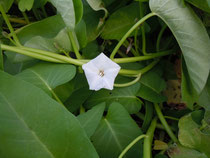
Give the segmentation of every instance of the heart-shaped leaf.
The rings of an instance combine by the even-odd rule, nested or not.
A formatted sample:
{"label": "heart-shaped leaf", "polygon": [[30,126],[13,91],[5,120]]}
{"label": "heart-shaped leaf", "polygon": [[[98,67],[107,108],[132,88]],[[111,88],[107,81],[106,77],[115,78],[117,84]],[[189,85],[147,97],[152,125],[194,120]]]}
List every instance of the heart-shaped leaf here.
{"label": "heart-shaped leaf", "polygon": [[[125,110],[123,106],[118,103],[112,103],[109,107],[108,113],[101,121],[99,125],[91,139],[98,153],[101,158],[114,158],[118,157],[124,148],[137,137],[142,133],[141,131],[135,122],[130,116],[129,113]],[[141,149],[142,149],[141,142],[139,142],[133,146],[126,154],[125,157],[129,158],[140,157]]]}
{"label": "heart-shaped leaf", "polygon": [[198,94],[200,94],[206,83],[208,76],[210,68],[210,50],[209,52],[210,41],[209,37],[201,21],[189,6],[184,6],[181,0],[150,0],[149,2],[151,10],[155,13],[166,23],[173,33],[175,37],[178,42],[183,54],[187,67],[190,78],[192,82],[193,87],[194,87]]}
{"label": "heart-shaped leaf", "polygon": [[45,63],[41,63],[27,69],[20,73],[16,75],[17,77],[30,83],[42,89],[47,93],[51,95],[52,93],[53,95],[53,89],[58,86],[63,84],[69,81],[74,77],[76,73],[76,69],[73,65],[63,64],[59,64]]}
{"label": "heart-shaped leaf", "polygon": [[105,103],[102,103],[98,105],[93,107],[93,108],[88,111],[77,116],[77,118],[79,121],[81,125],[84,129],[85,130],[88,137],[91,137],[94,133],[99,124],[100,121],[103,115],[103,114],[105,107]]}
{"label": "heart-shaped leaf", "polygon": [[18,2],[18,6],[21,11],[24,12],[27,10],[27,11],[31,10],[33,6],[34,0],[21,0]]}
{"label": "heart-shaped leaf", "polygon": [[74,115],[67,111],[64,107],[60,105],[52,99],[45,93],[41,89],[36,87],[31,84],[0,71],[0,140],[0,157],[5,158],[42,158],[70,158],[68,157],[77,158],[96,158],[98,157],[96,152],[90,141],[81,126],[79,122]]}

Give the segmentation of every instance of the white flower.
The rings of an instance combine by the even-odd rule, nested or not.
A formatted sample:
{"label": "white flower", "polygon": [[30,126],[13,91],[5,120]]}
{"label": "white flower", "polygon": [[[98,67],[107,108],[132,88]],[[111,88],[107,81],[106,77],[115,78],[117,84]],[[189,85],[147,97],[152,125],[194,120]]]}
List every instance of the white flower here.
{"label": "white flower", "polygon": [[111,90],[113,89],[114,81],[117,75],[120,70],[120,66],[111,60],[105,55],[102,53],[87,63],[82,66],[82,67],[84,71],[89,85],[89,89],[92,90],[100,90],[101,88],[105,88]]}

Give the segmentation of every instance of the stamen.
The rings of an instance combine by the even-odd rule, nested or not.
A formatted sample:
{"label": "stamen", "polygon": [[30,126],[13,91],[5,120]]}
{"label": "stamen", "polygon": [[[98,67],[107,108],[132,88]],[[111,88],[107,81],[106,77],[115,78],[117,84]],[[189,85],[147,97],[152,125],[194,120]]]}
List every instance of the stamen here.
{"label": "stamen", "polygon": [[104,71],[102,70],[99,71],[99,76],[103,77],[104,75]]}

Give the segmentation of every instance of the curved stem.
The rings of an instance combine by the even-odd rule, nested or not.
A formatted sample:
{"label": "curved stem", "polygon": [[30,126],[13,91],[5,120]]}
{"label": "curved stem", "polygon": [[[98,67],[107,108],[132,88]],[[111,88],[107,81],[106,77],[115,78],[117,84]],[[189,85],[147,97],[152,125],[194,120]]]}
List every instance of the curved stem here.
{"label": "curved stem", "polygon": [[115,87],[125,87],[130,86],[136,83],[140,80],[141,76],[141,74],[140,74],[136,77],[137,78],[132,81],[127,83],[119,84],[114,84]]}
{"label": "curved stem", "polygon": [[164,117],[158,104],[156,103],[154,103],[154,106],[157,114],[162,124],[170,137],[173,141],[177,143],[178,141],[178,140],[170,128]]}
{"label": "curved stem", "polygon": [[141,24],[146,20],[151,17],[157,14],[153,13],[150,13],[148,14],[141,19],[132,27],[131,28],[122,38],[118,43],[111,54],[110,58],[113,59],[118,50],[123,43],[130,34]]}
{"label": "curved stem", "polygon": [[127,146],[126,147],[121,153],[118,158],[122,158],[130,148],[140,140],[143,138],[147,137],[147,135],[143,135],[145,134],[141,135],[136,138]]}
{"label": "curved stem", "polygon": [[156,51],[159,51],[160,47],[160,41],[164,32],[167,27],[167,25],[164,25],[161,29],[158,35],[156,46]]}
{"label": "curved stem", "polygon": [[0,12],[1,12],[4,19],[11,33],[14,40],[17,44],[17,45],[21,45],[17,36],[15,32],[14,31],[14,30],[6,14],[2,5],[1,3],[0,5]]}
{"label": "curved stem", "polygon": [[140,70],[133,70],[121,69],[119,73],[120,74],[132,75],[136,75],[141,74],[141,75],[145,73],[154,67],[159,61],[160,60],[156,60],[152,62],[148,65],[142,69]]}
{"label": "curved stem", "polygon": [[75,41],[73,34],[71,31],[68,31],[69,37],[74,51],[76,56],[78,59],[82,59],[82,56],[80,54]]}
{"label": "curved stem", "polygon": [[152,53],[148,54],[145,56],[132,57],[124,58],[116,58],[112,60],[117,63],[122,63],[133,62],[147,60],[163,56],[169,55],[173,53],[175,51],[171,50],[167,50],[169,51],[165,51],[156,53]]}
{"label": "curved stem", "polygon": [[143,158],[151,158],[151,150],[152,142],[154,134],[154,133],[156,126],[157,122],[157,118],[154,118],[152,121],[150,126],[146,134],[147,136],[149,136],[144,139],[143,152]]}

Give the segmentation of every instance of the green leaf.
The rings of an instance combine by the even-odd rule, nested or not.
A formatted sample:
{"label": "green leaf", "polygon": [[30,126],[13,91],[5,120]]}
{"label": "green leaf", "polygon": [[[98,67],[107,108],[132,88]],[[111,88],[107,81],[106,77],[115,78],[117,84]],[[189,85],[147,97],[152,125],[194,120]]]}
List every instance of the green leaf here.
{"label": "green leaf", "polygon": [[178,137],[180,142],[182,145],[187,147],[192,148],[206,154],[207,157],[210,157],[209,143],[210,141],[210,131],[209,133],[205,133],[199,129],[200,127],[200,125],[193,121],[192,113],[189,114],[183,117],[179,120],[179,133]]}
{"label": "green leaf", "polygon": [[4,6],[3,7],[6,13],[7,12],[8,12],[12,5],[14,1],[15,0],[0,0],[0,4]]}
{"label": "green leaf", "polygon": [[49,0],[34,0],[34,3],[33,8],[40,8],[44,6],[47,2]]}
{"label": "green leaf", "polygon": [[202,10],[207,12],[210,13],[210,4],[209,6],[210,2],[209,0],[184,0],[199,8],[202,9]]}
{"label": "green leaf", "polygon": [[3,53],[0,45],[0,70],[4,70],[4,62]]}
{"label": "green leaf", "polygon": [[40,36],[34,36],[34,37],[27,41],[27,42],[23,45],[27,47],[39,49],[53,52],[58,52],[58,51],[54,45],[54,41],[51,39],[44,38]]}
{"label": "green leaf", "polygon": [[[65,103],[66,107],[70,110],[68,111],[74,112],[80,108],[87,99],[92,93],[93,92],[89,90],[88,87],[82,87],[82,88],[75,90],[71,95],[66,101]],[[75,86],[77,86],[76,84]]]}
{"label": "green leaf", "polygon": [[16,75],[17,77],[22,79],[42,89],[47,93],[49,94],[53,93],[53,89],[58,86],[63,84],[69,81],[74,77],[76,73],[76,69],[73,65],[65,64],[59,64],[45,63],[41,63],[27,69],[20,73]]}
{"label": "green leaf", "polygon": [[25,12],[26,10],[29,11],[31,10],[33,6],[34,0],[21,0],[18,2],[18,6],[20,10],[20,11]]}
{"label": "green leaf", "polygon": [[[119,9],[111,15],[107,21],[106,21],[104,29],[101,35],[103,39],[117,39],[117,40],[121,39],[124,35],[137,21],[139,17],[139,7],[138,3],[131,3],[131,4],[125,7]],[[148,31],[150,26],[146,25],[145,26],[146,31]],[[134,31],[133,33],[129,36],[133,36],[134,35]]]}
{"label": "green leaf", "polygon": [[196,150],[195,150],[188,148],[184,147],[180,145],[176,146],[178,145],[173,145],[173,147],[172,145],[168,151],[168,154],[170,158],[208,158],[205,154],[201,153]]}
{"label": "green leaf", "polygon": [[29,158],[38,158],[36,157],[45,158],[70,158],[68,157],[77,158],[98,158],[97,154],[89,139],[80,125],[79,121],[69,112],[62,106],[53,100],[40,89],[24,81],[0,71],[0,125],[0,157],[9,158]]}
{"label": "green leaf", "polygon": [[140,80],[140,84],[141,83],[150,88],[154,91],[158,93],[159,93],[165,89],[166,87],[166,82],[156,73],[152,71],[150,71],[148,72],[143,75],[142,76]]}
{"label": "green leaf", "polygon": [[[112,103],[109,107],[108,113],[101,121],[99,125],[99,126],[94,134],[91,138],[92,141],[100,157],[101,158],[114,158],[118,157],[124,148],[137,137],[143,133],[141,131],[135,122],[130,116],[128,112],[123,108],[123,106],[118,103]],[[133,146],[126,154],[125,157],[129,158],[140,157],[141,149],[142,149],[141,142],[139,142]]]}
{"label": "green leaf", "polygon": [[35,36],[39,36],[47,38],[52,38],[56,36],[65,26],[65,25],[60,15],[54,15],[56,16],[52,16],[37,22],[32,23],[21,28],[17,30],[17,35],[21,43],[23,44],[27,41]]}
{"label": "green leaf", "polygon": [[98,56],[101,52],[98,44],[97,41],[93,41],[89,43],[88,43],[85,48],[84,48],[81,50],[83,55],[85,58],[86,59],[92,59]]}
{"label": "green leaf", "polygon": [[86,25],[83,19],[76,25],[75,31],[79,45],[79,47],[80,49],[85,47],[87,44],[87,38]]}
{"label": "green leaf", "polygon": [[58,12],[59,13],[60,13],[64,22],[68,28],[72,31],[73,31],[77,23],[81,20],[83,13],[83,6],[81,0],[50,0],[50,1],[56,8]]}
{"label": "green leaf", "polygon": [[167,99],[166,97],[156,92],[152,89],[142,84],[141,84],[139,89],[137,93],[137,97],[138,96],[142,98],[151,102],[158,103],[160,103],[166,101]]}
{"label": "green leaf", "polygon": [[187,107],[191,109],[192,111],[193,107],[193,104],[198,100],[198,96],[191,82],[191,80],[188,73],[186,65],[183,59],[182,62],[182,81],[181,85],[182,89],[181,87],[182,95],[182,100],[186,103]]}
{"label": "green leaf", "polygon": [[93,107],[92,109],[88,111],[77,116],[77,118],[79,121],[81,125],[84,129],[85,130],[88,137],[90,138],[94,133],[100,122],[101,118],[102,118],[105,107],[105,103],[102,103],[98,105]]}
{"label": "green leaf", "polygon": [[210,44],[210,40],[205,28],[201,21],[189,6],[183,6],[183,3],[179,0],[150,0],[149,2],[151,10],[159,16],[166,23],[173,33],[175,37],[178,42],[183,54],[187,67],[190,78],[193,86],[198,94],[200,94],[206,83],[208,76],[210,68],[210,53],[209,48]]}
{"label": "green leaf", "polygon": [[204,107],[206,112],[205,111],[205,115],[204,118],[207,123],[210,124],[210,76],[209,76],[206,84],[204,88],[199,97],[198,102],[200,106]]}
{"label": "green leaf", "polygon": [[138,83],[131,86],[120,88],[114,88],[114,90],[110,91],[111,90],[106,90],[104,89],[97,92],[93,92],[93,94],[89,97],[85,103],[85,106],[89,108],[93,107],[93,106],[98,104],[102,102],[106,102],[106,105],[110,105],[113,102],[118,102],[125,107],[125,108],[130,114],[137,113],[141,108],[142,101],[141,103],[141,101],[136,95],[139,89],[140,85],[139,83]]}
{"label": "green leaf", "polygon": [[82,1],[84,2],[84,11],[83,20],[85,21],[86,25],[87,38],[88,42],[94,41],[99,35],[103,28],[104,20],[102,20],[103,16],[104,16],[103,12],[97,12],[92,9],[86,1]]}
{"label": "green leaf", "polygon": [[90,5],[92,9],[96,11],[102,10],[106,13],[105,14],[104,18],[106,18],[108,14],[108,12],[104,6],[104,4],[102,0],[87,0],[88,4]]}

